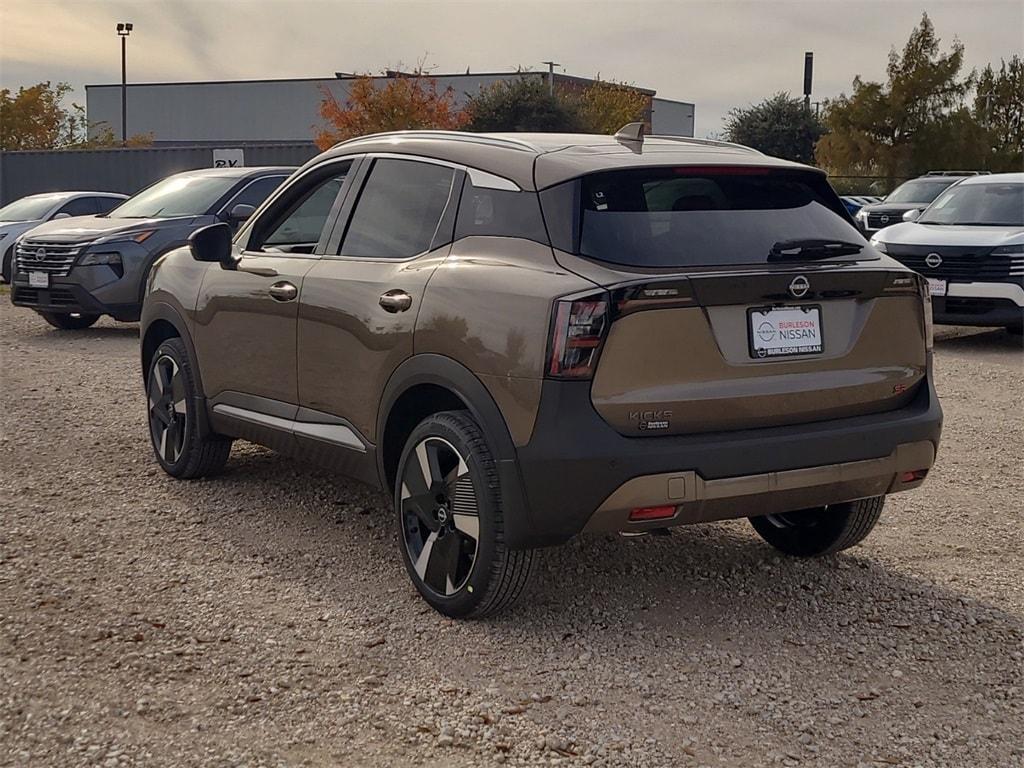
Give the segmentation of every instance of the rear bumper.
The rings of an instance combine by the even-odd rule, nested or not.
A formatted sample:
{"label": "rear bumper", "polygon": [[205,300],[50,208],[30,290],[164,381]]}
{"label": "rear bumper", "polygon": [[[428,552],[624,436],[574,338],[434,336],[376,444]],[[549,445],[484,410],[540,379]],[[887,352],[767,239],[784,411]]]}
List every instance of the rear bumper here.
{"label": "rear bumper", "polygon": [[1024,323],[1024,288],[1020,284],[1007,282],[949,282],[947,289],[947,295],[943,297],[933,297],[933,315],[935,322],[942,324],[985,326],[1018,326]]}
{"label": "rear bumper", "polygon": [[[530,443],[517,449],[526,519],[512,529],[516,534],[509,543],[516,548],[560,544],[584,530],[627,530],[779,512],[904,490],[920,483],[896,483],[900,472],[930,468],[939,442],[943,415],[929,377],[908,407],[885,413],[799,425],[673,437],[626,438],[604,423],[591,405],[588,382],[545,382],[537,422]],[[678,504],[675,518],[644,524],[628,524],[629,508]]]}

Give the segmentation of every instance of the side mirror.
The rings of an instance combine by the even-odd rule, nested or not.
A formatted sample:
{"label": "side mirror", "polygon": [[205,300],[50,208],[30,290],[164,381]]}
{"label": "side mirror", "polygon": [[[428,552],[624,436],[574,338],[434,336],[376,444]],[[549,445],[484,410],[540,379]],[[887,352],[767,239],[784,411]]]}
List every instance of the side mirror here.
{"label": "side mirror", "polygon": [[912,209],[906,212],[905,212],[902,218],[904,222],[911,222],[915,221],[920,217],[922,213],[922,209]]}
{"label": "side mirror", "polygon": [[53,215],[53,220],[59,220],[64,219],[71,218],[70,214],[65,212],[61,212]]}
{"label": "side mirror", "polygon": [[188,242],[193,258],[201,262],[220,263],[223,268],[233,269],[236,263],[232,246],[232,229],[227,223],[218,223],[203,227],[197,230],[189,237]]}
{"label": "side mirror", "polygon": [[229,211],[229,219],[235,223],[239,223],[248,220],[256,210],[254,206],[245,204],[237,204]]}

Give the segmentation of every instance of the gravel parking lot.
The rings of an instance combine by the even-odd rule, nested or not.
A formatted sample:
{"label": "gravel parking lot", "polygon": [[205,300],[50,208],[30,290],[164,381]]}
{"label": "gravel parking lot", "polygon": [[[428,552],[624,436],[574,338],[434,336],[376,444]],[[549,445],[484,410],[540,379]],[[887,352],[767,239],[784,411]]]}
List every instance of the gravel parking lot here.
{"label": "gravel parking lot", "polygon": [[546,553],[532,589],[515,612],[492,620],[457,624],[434,613],[415,594],[397,557],[388,502],[369,490],[247,444],[237,444],[226,474],[211,480],[176,483],[151,460],[137,360],[137,326],[102,322],[89,331],[62,334],[0,295],[0,504],[0,764],[14,766],[540,765],[731,766],[1018,766],[1024,763],[1024,366],[1019,339],[1000,331],[945,329],[936,344],[936,369],[947,420],[939,461],[924,488],[892,499],[874,536],[848,554],[812,562],[782,560],[743,521],[679,529],[669,538],[588,537]]}

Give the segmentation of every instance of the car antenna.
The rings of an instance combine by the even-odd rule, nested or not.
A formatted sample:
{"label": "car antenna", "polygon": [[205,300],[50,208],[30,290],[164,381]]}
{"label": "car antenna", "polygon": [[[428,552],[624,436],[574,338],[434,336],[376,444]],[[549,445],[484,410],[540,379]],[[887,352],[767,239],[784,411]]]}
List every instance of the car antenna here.
{"label": "car antenna", "polygon": [[[641,122],[634,122],[625,125],[614,134],[614,138],[621,143],[625,144],[635,151],[639,151],[642,146],[645,132],[645,123]],[[639,144],[640,147],[634,146]]]}

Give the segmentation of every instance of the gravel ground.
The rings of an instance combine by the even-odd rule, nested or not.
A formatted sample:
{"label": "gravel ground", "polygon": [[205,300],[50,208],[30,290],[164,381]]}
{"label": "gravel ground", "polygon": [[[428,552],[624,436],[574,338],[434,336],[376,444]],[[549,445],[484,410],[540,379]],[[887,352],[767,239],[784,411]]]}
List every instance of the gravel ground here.
{"label": "gravel ground", "polygon": [[938,463],[924,488],[892,498],[876,533],[852,552],[812,562],[782,560],[742,521],[679,529],[670,538],[589,537],[545,553],[534,585],[515,612],[489,621],[458,623],[439,617],[416,596],[398,561],[386,499],[362,487],[239,442],[224,475],[207,481],[173,482],[152,461],[144,426],[144,402],[137,369],[137,327],[104,322],[87,332],[59,333],[0,296],[0,504],[0,764],[14,766],[571,765],[630,766],[1024,766],[1024,361],[1018,341],[1002,331],[943,330],[936,345],[936,369],[948,421]]}

